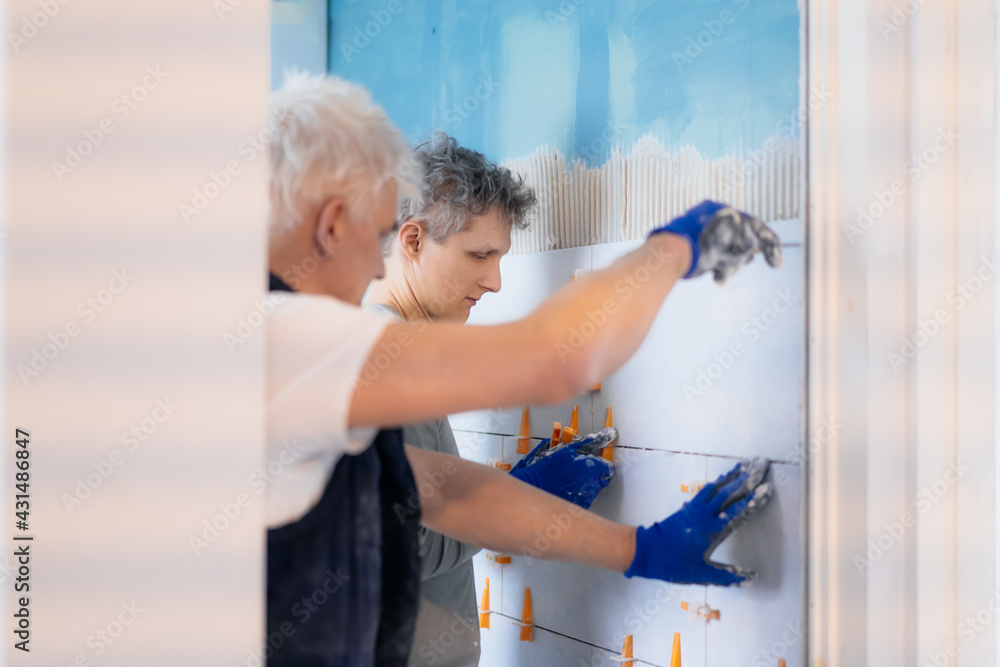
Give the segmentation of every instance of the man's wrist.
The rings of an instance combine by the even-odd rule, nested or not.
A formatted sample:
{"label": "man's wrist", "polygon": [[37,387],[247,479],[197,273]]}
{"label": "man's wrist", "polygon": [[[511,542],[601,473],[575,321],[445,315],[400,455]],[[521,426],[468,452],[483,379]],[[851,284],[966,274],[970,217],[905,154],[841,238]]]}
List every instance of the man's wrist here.
{"label": "man's wrist", "polygon": [[690,240],[684,236],[673,232],[663,231],[649,236],[646,242],[659,256],[666,256],[668,264],[672,271],[676,271],[676,276],[680,278],[687,274],[692,265],[693,253]]}
{"label": "man's wrist", "polygon": [[627,530],[627,537],[622,541],[623,545],[622,556],[620,560],[620,568],[617,570],[624,574],[630,569],[636,557],[637,541],[637,526],[626,526]]}

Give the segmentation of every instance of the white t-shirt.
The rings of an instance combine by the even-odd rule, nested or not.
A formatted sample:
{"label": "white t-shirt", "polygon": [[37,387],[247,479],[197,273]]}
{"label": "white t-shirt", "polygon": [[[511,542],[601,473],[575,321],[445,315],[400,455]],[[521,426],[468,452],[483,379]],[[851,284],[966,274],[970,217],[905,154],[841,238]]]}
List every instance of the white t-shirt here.
{"label": "white t-shirt", "polygon": [[359,453],[371,444],[376,433],[374,426],[348,430],[347,418],[356,378],[389,322],[386,318],[330,297],[290,293],[284,293],[267,322],[267,458],[266,465],[267,501],[266,518],[269,529],[298,520],[318,502],[333,470],[342,455]]}

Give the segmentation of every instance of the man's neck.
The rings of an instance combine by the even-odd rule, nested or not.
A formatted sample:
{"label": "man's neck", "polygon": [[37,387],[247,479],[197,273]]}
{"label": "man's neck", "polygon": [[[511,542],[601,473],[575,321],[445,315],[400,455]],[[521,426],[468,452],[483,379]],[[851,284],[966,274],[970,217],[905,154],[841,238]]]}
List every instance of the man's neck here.
{"label": "man's neck", "polygon": [[430,314],[420,304],[412,290],[405,284],[401,285],[388,278],[372,283],[365,303],[380,303],[392,306],[407,322],[428,321],[433,319]]}

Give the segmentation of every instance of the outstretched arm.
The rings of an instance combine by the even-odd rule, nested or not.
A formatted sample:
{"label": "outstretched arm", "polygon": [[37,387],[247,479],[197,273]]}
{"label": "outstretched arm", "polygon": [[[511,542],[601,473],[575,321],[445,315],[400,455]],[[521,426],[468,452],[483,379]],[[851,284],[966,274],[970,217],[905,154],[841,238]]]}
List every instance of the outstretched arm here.
{"label": "outstretched arm", "polygon": [[552,560],[582,563],[634,576],[682,583],[732,585],[753,581],[753,572],[710,561],[711,553],[725,538],[762,509],[773,495],[773,485],[764,481],[770,464],[765,460],[745,461],[703,489],[677,512],[646,529],[615,523],[490,468],[452,456],[407,446],[406,450],[421,497],[423,525],[468,543],[502,552]]}
{"label": "outstretched arm", "polygon": [[511,554],[527,554],[544,559],[584,563],[624,573],[634,559],[636,528],[610,521],[489,467],[448,455],[407,446],[406,451],[421,495],[422,521],[429,528],[476,546]]}
{"label": "outstretched arm", "polygon": [[[365,366],[353,398],[348,419],[350,426],[387,425],[420,421],[470,409],[538,403],[549,404],[568,399],[618,369],[639,348],[667,296],[679,279],[711,272],[721,284],[760,250],[772,266],[781,265],[780,239],[758,219],[715,202],[704,202],[665,226],[654,230],[644,244],[603,270],[585,275],[559,290],[531,315],[511,324],[481,327],[439,323],[395,324],[388,326]],[[571,337],[574,330],[586,333]]]}
{"label": "outstretched arm", "polygon": [[[533,403],[549,404],[568,399],[617,369],[639,348],[669,292],[691,265],[690,244],[674,234],[657,234],[606,269],[582,276],[554,294],[531,315],[514,323],[494,326],[470,326],[442,323],[395,323],[387,327],[371,356],[356,390],[349,415],[350,426],[405,424],[472,409]],[[589,338],[570,340],[571,331],[591,322]]]}

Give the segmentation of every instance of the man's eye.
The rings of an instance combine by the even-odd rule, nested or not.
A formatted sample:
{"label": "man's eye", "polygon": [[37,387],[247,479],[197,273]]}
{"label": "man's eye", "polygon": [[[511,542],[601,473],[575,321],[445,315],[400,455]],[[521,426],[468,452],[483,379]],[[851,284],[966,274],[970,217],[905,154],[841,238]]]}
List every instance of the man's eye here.
{"label": "man's eye", "polygon": [[471,253],[475,259],[480,260],[485,260],[487,259],[487,255],[480,253]]}

